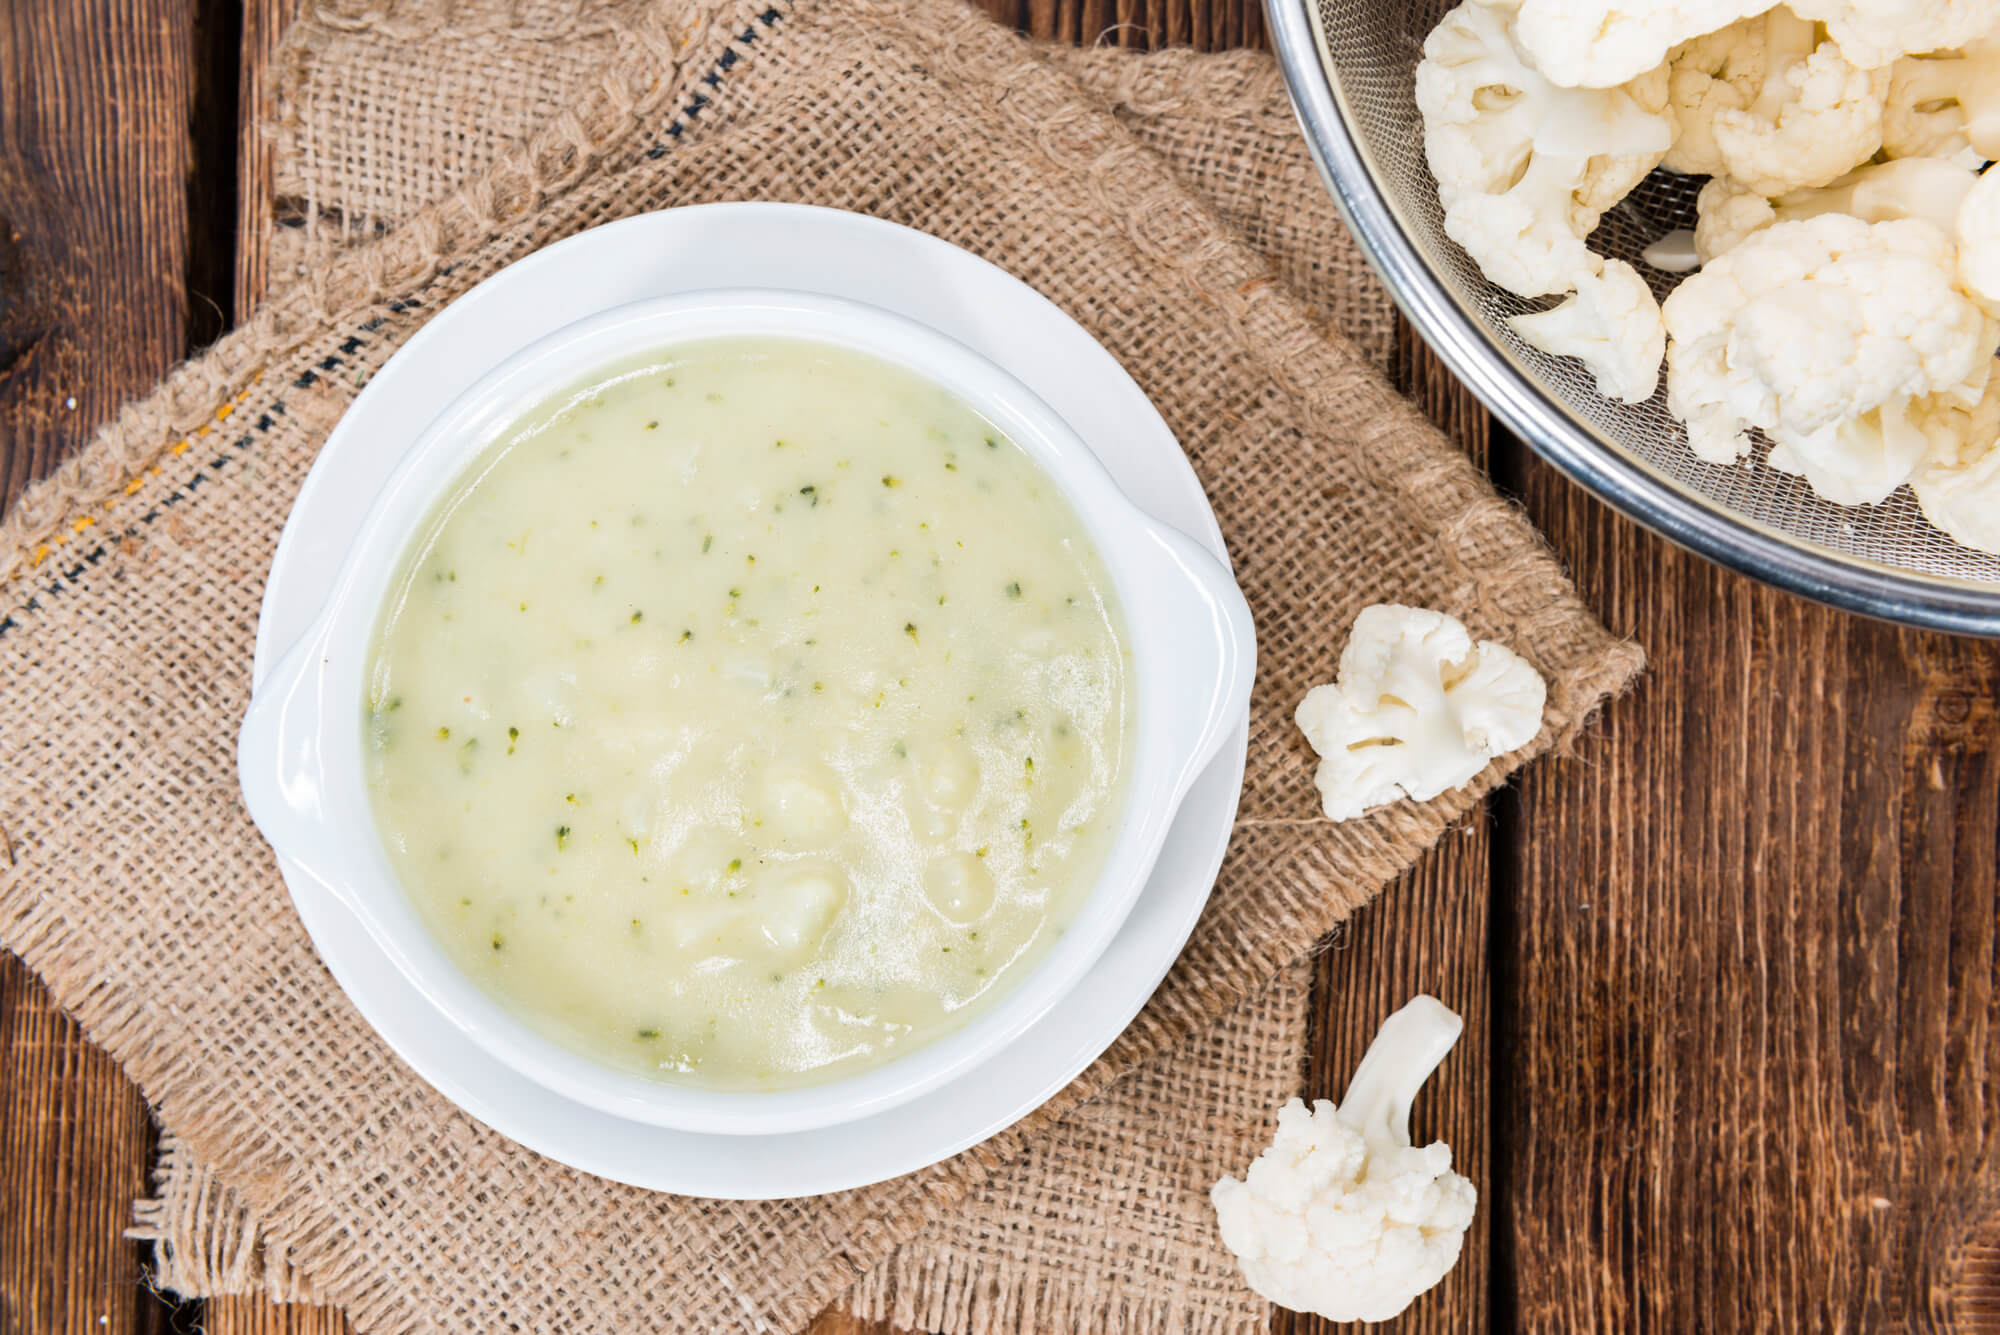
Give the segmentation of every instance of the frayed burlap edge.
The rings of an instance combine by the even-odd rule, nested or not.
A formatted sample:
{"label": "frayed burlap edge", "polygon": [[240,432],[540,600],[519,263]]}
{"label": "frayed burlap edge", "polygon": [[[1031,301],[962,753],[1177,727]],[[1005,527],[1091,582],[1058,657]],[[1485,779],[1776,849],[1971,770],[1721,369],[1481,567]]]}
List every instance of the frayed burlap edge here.
{"label": "frayed burlap edge", "polygon": [[154,1245],[151,1281],[162,1290],[186,1297],[257,1294],[279,1303],[315,1303],[323,1301],[307,1274],[291,1261],[290,1249],[272,1239],[257,1214],[178,1136],[169,1131],[161,1137],[155,1169],[156,1191],[134,1203],[132,1225],[125,1236]]}

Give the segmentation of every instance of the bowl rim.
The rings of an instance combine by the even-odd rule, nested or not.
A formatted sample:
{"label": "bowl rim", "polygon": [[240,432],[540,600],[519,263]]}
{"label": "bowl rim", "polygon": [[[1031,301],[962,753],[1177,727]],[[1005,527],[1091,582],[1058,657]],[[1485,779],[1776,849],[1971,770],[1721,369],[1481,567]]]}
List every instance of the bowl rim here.
{"label": "bowl rim", "polygon": [[[728,288],[656,297],[604,310],[536,338],[455,396],[416,437],[371,505],[312,624],[266,676],[246,717],[238,748],[246,801],[272,844],[337,890],[393,964],[443,1015],[494,1058],[560,1095],[630,1120],[713,1134],[783,1133],[853,1121],[929,1092],[1005,1045],[1055,1006],[1109,944],[1145,885],[1180,799],[1242,718],[1254,669],[1254,628],[1233,577],[1206,549],[1132,505],[1083,441],[1054,410],[1003,368],[935,328],[849,298],[789,290]],[[745,1093],[684,1087],[619,1072],[545,1037],[452,965],[418,918],[381,849],[361,774],[360,686],[368,654],[335,647],[369,644],[409,544],[466,467],[533,405],[636,358],[687,344],[761,334],[825,342],[879,356],[949,388],[1009,435],[1047,472],[1097,542],[1125,610],[1134,710],[1124,820],[1101,876],[1043,957],[967,1022],[888,1062],[830,1082]],[[340,839],[354,828],[358,796],[365,837]],[[356,726],[341,728],[349,691]]]}
{"label": "bowl rim", "polygon": [[1286,86],[1311,156],[1340,213],[1400,309],[1475,396],[1558,470],[1622,514],[1661,536],[1721,566],[1826,605],[1890,622],[1962,635],[2000,637],[2000,588],[1976,581],[1916,574],[1804,540],[1737,513],[1650,466],[1548,393],[1495,343],[1428,264],[1396,208],[1376,186],[1375,163],[1351,129],[1345,96],[1325,56],[1315,0],[1265,0],[1265,11]]}

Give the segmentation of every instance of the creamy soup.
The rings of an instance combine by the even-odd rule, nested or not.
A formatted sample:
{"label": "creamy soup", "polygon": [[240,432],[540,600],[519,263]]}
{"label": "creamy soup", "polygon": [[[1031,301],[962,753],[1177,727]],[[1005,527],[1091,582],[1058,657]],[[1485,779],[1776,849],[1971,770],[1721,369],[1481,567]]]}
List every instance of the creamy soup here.
{"label": "creamy soup", "polygon": [[618,1067],[723,1088],[768,1088],[840,1075],[893,1058],[953,1027],[1021,978],[1081,905],[1114,842],[1132,735],[1125,645],[1111,583],[1080,521],[1038,466],[969,407],[932,383],[870,358],[800,341],[755,339],[685,345],[625,364],[527,415],[470,468],[413,543],[376,637],[365,717],[368,774],[379,828],[403,887],[453,960],[551,1038]]}

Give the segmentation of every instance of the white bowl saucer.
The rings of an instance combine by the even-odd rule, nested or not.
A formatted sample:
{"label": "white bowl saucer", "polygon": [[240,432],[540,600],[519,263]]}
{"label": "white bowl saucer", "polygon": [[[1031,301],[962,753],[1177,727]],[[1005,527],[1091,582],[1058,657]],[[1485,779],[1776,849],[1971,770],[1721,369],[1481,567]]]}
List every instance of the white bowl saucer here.
{"label": "white bowl saucer", "polygon": [[[368,384],[329,437],[304,486],[277,549],[260,616],[253,676],[258,681],[321,607],[351,537],[401,453],[455,395],[493,366],[549,330],[635,299],[728,286],[784,288],[857,299],[928,324],[981,352],[1026,383],[1074,427],[1136,505],[1228,559],[1207,500],[1170,429],[1116,360],[1058,308],[1001,269],[934,237],[861,215],[795,205],[723,204],[668,210],[605,225],[548,247],[495,275],[438,313]],[[326,964],[351,997],[371,996],[363,1017],[416,1072],[468,1112],[524,1146],[586,1172],[649,1189],[742,1200],[802,1196],[852,1189],[914,1171],[983,1141],[1033,1110],[1082,1071],[1122,1032],[1175,960],[1205,903],[1234,823],[1247,745],[1247,718],[1189,792],[1138,904],[1094,969],[1059,1006],[1006,1048],[943,1088],[863,1121],[774,1137],[701,1135],[629,1122],[567,1100],[488,1058],[401,976],[331,889],[281,857],[280,865],[296,907]]]}

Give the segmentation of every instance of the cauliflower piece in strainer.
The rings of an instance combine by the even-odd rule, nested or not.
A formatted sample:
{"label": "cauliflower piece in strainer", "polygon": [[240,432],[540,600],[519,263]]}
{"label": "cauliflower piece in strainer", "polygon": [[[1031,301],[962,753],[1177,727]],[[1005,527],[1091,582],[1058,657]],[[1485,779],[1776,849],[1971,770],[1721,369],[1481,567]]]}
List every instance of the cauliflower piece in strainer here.
{"label": "cauliflower piece in strainer", "polygon": [[1955,162],[1932,158],[1909,158],[1865,165],[1820,188],[1800,189],[1770,199],[1722,177],[1710,181],[1699,191],[1695,248],[1704,263],[1731,249],[1748,236],[1780,221],[1795,221],[1835,212],[1871,222],[1918,217],[1949,233],[1959,226],[1964,204],[1976,181],[1973,173]]}
{"label": "cauliflower piece in strainer", "polygon": [[1988,378],[1986,392],[1975,405],[1936,400],[1925,403],[1917,418],[1930,443],[1930,453],[1911,480],[1911,486],[1928,521],[1955,541],[1980,551],[2000,554],[2000,365]]}
{"label": "cauliflower piece in strainer", "polygon": [[1682,282],[1662,306],[1668,332],[1668,404],[1686,425],[1695,454],[1716,463],[1731,463],[1748,451],[1753,427],[1773,440],[1773,465],[1805,474],[1822,496],[1843,505],[1878,502],[1906,480],[1924,455],[1924,438],[1912,415],[1914,401],[1942,392],[1976,401],[2000,335],[2000,327],[1953,282],[1956,248],[1947,233],[1917,218],[1870,223],[1839,213],[1779,223],[1757,232]]}
{"label": "cauliflower piece in strainer", "polygon": [[1537,73],[1514,45],[1503,11],[1470,1],[1451,11],[1429,35],[1416,74],[1416,99],[1425,123],[1425,150],[1445,212],[1445,232],[1469,253],[1489,280],[1523,297],[1568,293],[1582,276],[1599,273],[1601,263],[1584,242],[1605,211],[1629,193],[1660,160],[1673,140],[1675,122],[1667,108],[1667,74],[1663,65],[1617,88],[1565,89]]}
{"label": "cauliflower piece in strainer", "polygon": [[2000,30],[2000,0],[1791,0],[1794,9],[1802,16],[1825,24],[1832,38],[1855,65],[1871,69],[1886,66],[1908,53],[1950,50]]}
{"label": "cauliflower piece in strainer", "polygon": [[1607,260],[1601,275],[1582,277],[1574,294],[1552,310],[1510,317],[1509,323],[1527,343],[1554,355],[1578,358],[1593,374],[1599,392],[1609,398],[1636,404],[1653,397],[1666,347],[1666,331],[1659,305],[1645,281],[1632,266],[1620,260]]}
{"label": "cauliflower piece in strainer", "polygon": [[1955,230],[1958,249],[1957,271],[1959,284],[1989,315],[2000,317],[2000,167],[1989,167],[1964,194],[1955,219]]}
{"label": "cauliflower piece in strainer", "polygon": [[1884,149],[1891,157],[1946,157],[1974,166],[2000,158],[2000,16],[1996,16],[1992,32],[1957,48],[1903,57],[1892,66],[1884,117]]}
{"label": "cauliflower piece in strainer", "polygon": [[1770,9],[1771,0],[1479,0],[1510,16],[1517,42],[1537,69],[1563,86],[1607,88],[1622,84],[1660,65],[1674,47]]}
{"label": "cauliflower piece in strainer", "polygon": [[1884,104],[1890,81],[1888,70],[1861,70],[1849,62],[1836,44],[1819,36],[1815,25],[1782,6],[1677,47],[1669,59],[1670,95],[1680,132],[1664,161],[1667,167],[1687,174],[1723,176],[1760,195],[1774,196],[1796,188],[1824,185],[1869,159],[1882,145]]}

